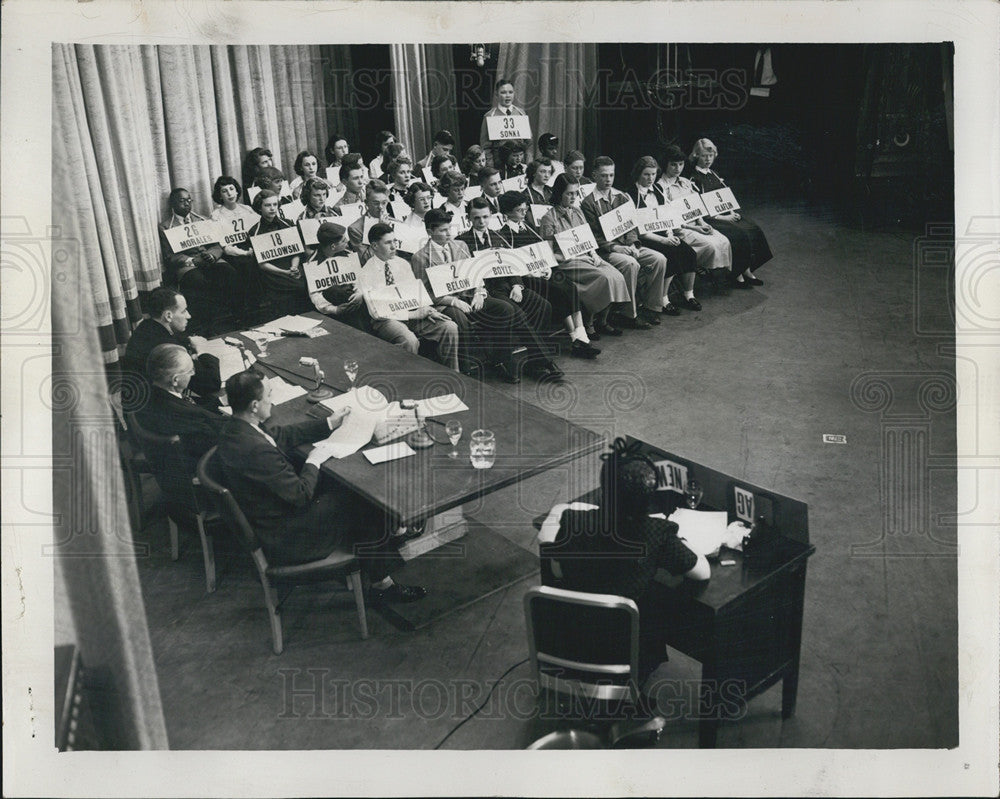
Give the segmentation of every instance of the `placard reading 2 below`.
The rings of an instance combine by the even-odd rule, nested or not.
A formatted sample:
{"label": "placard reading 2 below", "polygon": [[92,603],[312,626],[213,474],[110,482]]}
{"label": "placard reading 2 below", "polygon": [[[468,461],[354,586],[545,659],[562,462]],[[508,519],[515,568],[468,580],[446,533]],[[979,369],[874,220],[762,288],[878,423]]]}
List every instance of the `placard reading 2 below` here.
{"label": "placard reading 2 below", "polygon": [[589,224],[584,224],[555,234],[556,241],[564,256],[568,258],[573,258],[597,249],[598,245]]}
{"label": "placard reading 2 below", "polygon": [[256,235],[249,239],[255,254],[259,262],[266,262],[302,253],[304,248],[297,228],[292,227],[277,231]]}
{"label": "placard reading 2 below", "polygon": [[333,257],[320,261],[310,261],[303,264],[308,292],[322,291],[335,286],[351,285],[356,281],[360,266],[359,256],[355,252],[341,256]]}
{"label": "placard reading 2 below", "polygon": [[475,259],[462,259],[448,263],[427,267],[426,273],[434,295],[438,297],[468,290],[475,287],[476,281],[473,274],[474,270]]}
{"label": "placard reading 2 below", "polygon": [[173,252],[180,253],[195,247],[219,244],[221,236],[221,232],[215,222],[210,220],[201,220],[167,229],[164,232]]}
{"label": "placard reading 2 below", "polygon": [[662,460],[654,463],[656,469],[660,479],[660,486],[658,490],[671,490],[679,493],[683,493],[688,481],[688,471],[686,466],[677,463],[669,460]]}
{"label": "placard reading 2 below", "polygon": [[500,141],[524,139],[529,141],[532,137],[529,118],[525,115],[499,115],[486,117],[489,140],[494,141]]}

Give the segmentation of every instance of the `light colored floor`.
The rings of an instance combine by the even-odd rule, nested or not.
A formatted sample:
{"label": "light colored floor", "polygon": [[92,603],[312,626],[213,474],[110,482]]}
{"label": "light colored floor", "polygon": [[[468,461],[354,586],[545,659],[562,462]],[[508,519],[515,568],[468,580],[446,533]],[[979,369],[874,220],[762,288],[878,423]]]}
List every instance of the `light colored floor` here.
{"label": "light colored floor", "polygon": [[[954,357],[944,275],[915,265],[914,234],[861,232],[802,205],[774,204],[755,210],[777,257],[759,273],[767,285],[749,292],[701,293],[704,311],[665,319],[659,328],[600,343],[606,351],[594,364],[562,359],[571,382],[561,389],[539,392],[534,382],[497,386],[599,432],[634,435],[715,468],[809,503],[811,537],[818,550],[809,563],[797,716],[782,724],[778,687],[751,702],[747,717],[720,729],[720,747],[950,747],[957,743],[957,647],[955,534],[941,517],[955,511]],[[372,638],[356,640],[352,607],[342,595],[332,597],[319,589],[296,592],[286,611],[286,652],[272,656],[259,588],[244,566],[223,575],[216,595],[205,595],[198,549],[191,544],[179,563],[168,562],[163,525],[154,523],[142,535],[155,544],[154,557],[139,564],[172,749],[431,748],[480,701],[502,673],[527,655],[521,600],[530,578],[425,629],[404,634],[371,613]],[[576,470],[549,473],[486,498],[473,515],[533,551],[532,517],[594,485],[595,462]],[[513,669],[483,712],[448,739],[447,748],[521,748],[548,728],[534,719],[528,667]],[[680,719],[668,728],[661,746],[696,747],[696,726]],[[697,676],[697,665],[677,655],[668,666],[682,688]],[[847,435],[847,445],[822,443],[824,433]]]}

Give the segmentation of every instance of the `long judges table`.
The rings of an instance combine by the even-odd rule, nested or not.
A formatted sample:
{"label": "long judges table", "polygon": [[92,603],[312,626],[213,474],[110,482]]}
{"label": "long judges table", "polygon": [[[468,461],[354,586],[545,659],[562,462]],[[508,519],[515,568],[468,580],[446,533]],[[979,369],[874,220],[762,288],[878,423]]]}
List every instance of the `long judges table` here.
{"label": "long judges table", "polygon": [[[515,399],[420,356],[415,356],[366,333],[317,314],[308,314],[323,319],[322,325],[330,334],[313,338],[291,337],[270,343],[263,364],[288,381],[311,388],[311,370],[299,364],[300,357],[315,357],[326,376],[324,383],[338,395],[351,387],[342,367],[348,357],[360,364],[356,385],[375,387],[390,400],[421,399],[454,392],[470,410],[437,418],[461,420],[463,431],[457,460],[446,457],[451,448],[441,424],[428,420],[427,430],[439,443],[412,456],[372,466],[360,451],[341,459],[330,459],[323,465],[322,472],[359,493],[403,525],[411,525],[601,449],[605,445],[602,437],[529,403]],[[498,456],[492,469],[474,470],[468,457],[471,431],[484,428],[495,432]],[[302,420],[313,406],[302,396],[275,407],[271,418],[278,424]]]}

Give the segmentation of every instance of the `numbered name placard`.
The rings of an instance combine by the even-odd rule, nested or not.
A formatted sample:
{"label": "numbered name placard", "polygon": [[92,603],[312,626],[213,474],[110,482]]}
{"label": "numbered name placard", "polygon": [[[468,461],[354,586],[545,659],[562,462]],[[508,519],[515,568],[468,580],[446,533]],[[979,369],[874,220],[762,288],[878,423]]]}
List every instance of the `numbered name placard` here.
{"label": "numbered name placard", "polygon": [[753,493],[734,484],[734,501],[735,515],[740,519],[752,524],[754,520],[754,497]]}
{"label": "numbered name placard", "polygon": [[342,225],[348,226],[360,218],[365,212],[365,208],[363,203],[351,203],[336,206],[340,213],[340,221]]}
{"label": "numbered name placard", "polygon": [[566,258],[573,258],[598,249],[598,245],[589,224],[584,224],[555,234],[555,240],[561,251]]}
{"label": "numbered name placard", "polygon": [[537,225],[545,215],[551,210],[552,206],[547,204],[533,204],[530,205],[530,212]]}
{"label": "numbered name placard", "polygon": [[356,280],[361,267],[359,257],[356,253],[352,253],[334,257],[319,261],[308,261],[303,266],[308,292],[320,292],[336,286],[348,286],[354,284]]}
{"label": "numbered name placard", "polygon": [[298,200],[293,200],[280,206],[280,213],[289,221],[296,221],[304,213],[305,209],[303,203]]}
{"label": "numbered name placard", "polygon": [[470,185],[465,189],[464,196],[465,202],[469,202],[478,197],[482,196],[482,187],[478,185]]}
{"label": "numbered name placard", "polygon": [[335,167],[326,167],[325,174],[326,182],[332,187],[341,185],[340,174],[340,166]]}
{"label": "numbered name placard", "polygon": [[638,208],[636,214],[636,222],[639,232],[643,234],[669,231],[680,226],[681,222],[671,215],[670,207],[666,205],[657,205],[657,206]]}
{"label": "numbered name placard", "polygon": [[686,466],[669,460],[662,460],[653,463],[656,469],[660,479],[660,485],[658,490],[671,490],[679,493],[683,493],[688,481],[688,470]]}
{"label": "numbered name placard", "polygon": [[700,195],[709,214],[716,215],[732,212],[739,209],[740,207],[731,189],[727,187],[712,191]]}
{"label": "numbered name placard", "polygon": [[475,288],[478,282],[476,275],[476,263],[478,259],[470,258],[428,267],[426,273],[435,297],[440,297],[465,291]]}
{"label": "numbered name placard", "polygon": [[379,319],[390,319],[405,320],[409,318],[409,313],[414,310],[431,305],[431,300],[422,281],[415,279],[398,281],[394,285],[366,290],[364,296],[365,302],[372,317]]}
{"label": "numbered name placard", "polygon": [[523,139],[530,140],[532,136],[529,118],[525,115],[515,115],[499,115],[486,117],[488,136],[491,141],[502,141]]}
{"label": "numbered name placard", "polygon": [[165,230],[165,234],[173,253],[180,253],[195,247],[218,244],[222,238],[220,229],[214,221],[208,220],[199,220],[184,225],[180,225]]}
{"label": "numbered name placard", "polygon": [[524,192],[527,187],[527,183],[526,176],[522,174],[503,180],[501,185],[505,191]]}
{"label": "numbered name placard", "polygon": [[525,274],[532,275],[557,267],[558,263],[548,242],[543,241],[509,251],[524,262]]}
{"label": "numbered name placard", "polygon": [[600,216],[599,221],[605,237],[608,241],[613,241],[628,232],[636,226],[635,220],[636,208],[630,197],[627,202]]}
{"label": "numbered name placard", "polygon": [[564,173],[565,169],[563,164],[559,162],[554,162],[552,174],[549,179],[546,183],[550,187],[554,185],[555,180],[558,175]]}
{"label": "numbered name placard", "polygon": [[424,182],[431,186],[436,186],[437,180],[433,174],[430,166],[425,166],[427,167],[422,167],[421,171],[423,175]]}
{"label": "numbered name placard", "polygon": [[304,248],[300,235],[295,227],[248,237],[258,262],[267,262],[302,253]]}
{"label": "numbered name placard", "polygon": [[487,225],[488,229],[492,231],[499,231],[505,223],[505,219],[502,214],[497,213],[492,215],[489,219]]}
{"label": "numbered name placard", "polygon": [[414,253],[424,246],[429,238],[423,225],[417,226],[409,224],[404,221],[397,221],[392,224],[397,237],[399,250],[406,252]]}
{"label": "numbered name placard", "polygon": [[705,214],[705,208],[699,195],[689,195],[666,203],[665,207],[668,209],[668,213],[672,214],[676,220],[680,220],[680,224],[684,224],[692,222],[704,216]]}
{"label": "numbered name placard", "polygon": [[247,212],[239,217],[218,220],[217,224],[222,234],[220,242],[224,245],[229,246],[247,241],[247,233],[261,218],[254,212]]}
{"label": "numbered name placard", "polygon": [[393,218],[397,220],[403,220],[409,215],[412,209],[410,207],[404,200],[400,199],[390,201],[389,205]]}
{"label": "numbered name placard", "polygon": [[305,246],[318,246],[317,230],[320,225],[325,220],[320,218],[314,218],[312,219],[300,219],[297,223],[303,242]]}

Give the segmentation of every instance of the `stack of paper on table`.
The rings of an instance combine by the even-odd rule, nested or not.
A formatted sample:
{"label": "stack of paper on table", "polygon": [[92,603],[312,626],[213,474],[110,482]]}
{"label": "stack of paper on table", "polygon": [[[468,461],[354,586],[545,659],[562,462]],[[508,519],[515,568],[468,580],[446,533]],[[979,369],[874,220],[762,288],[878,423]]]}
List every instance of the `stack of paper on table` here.
{"label": "stack of paper on table", "polygon": [[336,397],[324,400],[320,403],[334,412],[339,412],[346,408],[351,410],[338,428],[332,431],[329,437],[323,443],[329,443],[332,457],[342,458],[354,453],[370,441],[378,423],[384,419],[389,403],[382,393],[370,386],[363,386]]}
{"label": "stack of paper on table", "polygon": [[[213,355],[218,358],[220,366],[220,377],[223,383],[230,377],[249,368],[244,362],[239,348],[225,343],[222,339],[211,339],[202,348],[201,352]],[[256,357],[251,351],[245,350],[249,364],[251,365],[256,362]]]}
{"label": "stack of paper on table", "polygon": [[271,387],[271,401],[273,405],[278,405],[308,393],[305,388],[285,382],[282,378],[276,376],[266,379]]}
{"label": "stack of paper on table", "polygon": [[287,315],[255,328],[257,330],[275,335],[280,335],[283,331],[294,332],[305,332],[321,324],[321,320],[295,315]]}
{"label": "stack of paper on table", "polygon": [[675,522],[678,526],[678,537],[685,541],[691,550],[699,554],[710,556],[716,554],[722,544],[727,532],[727,513],[723,511],[700,511],[683,508],[679,508],[670,515],[669,520]]}
{"label": "stack of paper on table", "polygon": [[432,417],[470,410],[466,404],[453,393],[448,394],[442,395],[417,401],[416,406],[419,413],[422,417]]}

